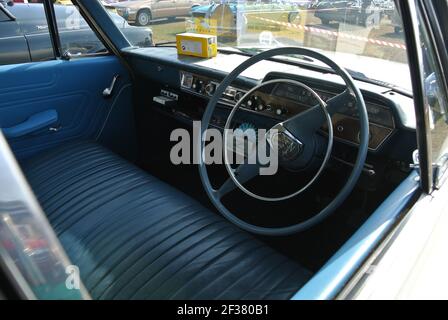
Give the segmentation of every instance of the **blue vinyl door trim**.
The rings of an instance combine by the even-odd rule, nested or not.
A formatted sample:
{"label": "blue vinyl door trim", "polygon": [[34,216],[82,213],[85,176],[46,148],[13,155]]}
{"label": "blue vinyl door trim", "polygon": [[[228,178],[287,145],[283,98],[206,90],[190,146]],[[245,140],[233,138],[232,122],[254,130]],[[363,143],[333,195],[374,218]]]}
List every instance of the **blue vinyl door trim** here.
{"label": "blue vinyl door trim", "polygon": [[[72,140],[80,140],[95,139],[109,117],[112,110],[119,111],[132,108],[130,81],[127,71],[115,56],[101,56],[99,57],[86,57],[69,60],[56,60],[41,62],[0,66],[0,128],[13,128],[27,121],[35,115],[52,110],[57,114],[57,123],[52,123],[53,130],[48,129],[12,137],[8,141],[17,158],[23,159],[41,151]],[[120,75],[112,97],[105,99],[102,94],[104,89],[110,86],[113,76]]]}

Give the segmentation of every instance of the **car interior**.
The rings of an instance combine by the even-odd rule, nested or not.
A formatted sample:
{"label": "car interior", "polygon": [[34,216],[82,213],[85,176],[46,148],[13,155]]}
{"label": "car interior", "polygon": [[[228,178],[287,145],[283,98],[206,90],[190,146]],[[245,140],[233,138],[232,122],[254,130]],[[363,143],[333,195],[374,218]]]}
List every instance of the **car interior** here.
{"label": "car interior", "polygon": [[[306,62],[320,59],[321,55],[305,57],[306,51],[300,53],[301,61],[296,62],[268,56],[245,68],[250,55],[223,49],[215,58],[207,59],[178,55],[175,45],[141,48],[131,46],[116,53],[106,40],[107,53],[1,67],[4,81],[0,82],[0,126],[30,186],[71,261],[80,267],[82,281],[93,299],[290,299],[360,227],[409,174],[413,151],[417,149],[413,94],[379,81],[366,81],[351,73]],[[266,197],[280,197],[307,186],[325,160],[326,166],[306,191],[283,201],[261,201],[233,186],[223,194],[220,203],[240,221],[266,230],[287,228],[309,220],[325,210],[345,190],[347,195],[322,219],[296,232],[275,233],[249,232],[227,217],[211,198],[210,192],[229,182],[229,173],[223,164],[206,165],[201,172],[196,163],[173,164],[170,158],[172,148],[177,142],[172,137],[173,131],[182,127],[195,138],[194,122],[202,120],[202,125],[223,131],[225,127],[267,129],[300,117],[321,102],[331,107],[331,131],[320,113],[320,123],[312,135],[302,135],[303,154],[311,153],[304,162],[289,161],[297,155],[289,147],[279,151],[282,160],[275,176],[258,176],[243,182],[249,190]],[[328,141],[332,141],[330,158],[324,159]],[[350,190],[344,189],[350,179],[355,180]],[[197,152],[193,137],[190,142],[193,153]],[[204,188],[204,171],[210,186]],[[291,123],[297,127],[304,126],[306,122]],[[232,121],[226,123],[232,110]]]}

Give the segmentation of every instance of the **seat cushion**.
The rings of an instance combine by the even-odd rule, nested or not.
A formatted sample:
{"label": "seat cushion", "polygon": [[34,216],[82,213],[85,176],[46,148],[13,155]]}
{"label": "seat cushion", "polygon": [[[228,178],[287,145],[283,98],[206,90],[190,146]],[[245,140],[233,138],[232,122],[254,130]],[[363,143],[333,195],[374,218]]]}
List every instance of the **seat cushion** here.
{"label": "seat cushion", "polygon": [[270,248],[189,197],[132,165],[106,149],[94,143],[77,143],[67,145],[30,159],[23,164],[24,171],[42,207],[72,262],[79,267],[82,280],[93,298],[98,299],[288,299],[310,278],[310,272]]}

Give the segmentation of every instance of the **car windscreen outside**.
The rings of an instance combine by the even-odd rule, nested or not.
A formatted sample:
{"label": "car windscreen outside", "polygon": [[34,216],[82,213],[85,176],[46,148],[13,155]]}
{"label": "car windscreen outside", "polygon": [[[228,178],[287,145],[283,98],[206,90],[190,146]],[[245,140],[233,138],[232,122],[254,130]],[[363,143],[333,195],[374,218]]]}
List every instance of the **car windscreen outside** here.
{"label": "car windscreen outside", "polygon": [[319,0],[265,0],[261,1],[239,0],[179,0],[175,2],[162,0],[152,0],[118,1],[101,1],[111,14],[118,14],[135,27],[151,27],[155,45],[173,45],[177,33],[190,32],[216,35],[219,47],[254,54],[260,51],[276,47],[296,46],[310,48],[325,54],[347,68],[356,72],[361,76],[370,79],[379,80],[410,91],[411,85],[401,18],[393,0],[343,0],[339,1]]}

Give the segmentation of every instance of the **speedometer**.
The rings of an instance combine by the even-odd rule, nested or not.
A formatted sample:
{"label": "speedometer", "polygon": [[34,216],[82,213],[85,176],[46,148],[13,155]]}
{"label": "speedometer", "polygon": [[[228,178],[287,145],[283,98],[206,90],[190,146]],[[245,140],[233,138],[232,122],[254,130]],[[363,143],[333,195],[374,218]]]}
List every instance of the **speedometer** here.
{"label": "speedometer", "polygon": [[390,128],[394,128],[394,120],[392,112],[387,108],[379,106],[374,104],[369,104],[369,102],[367,105],[367,109],[369,117],[370,122]]}

